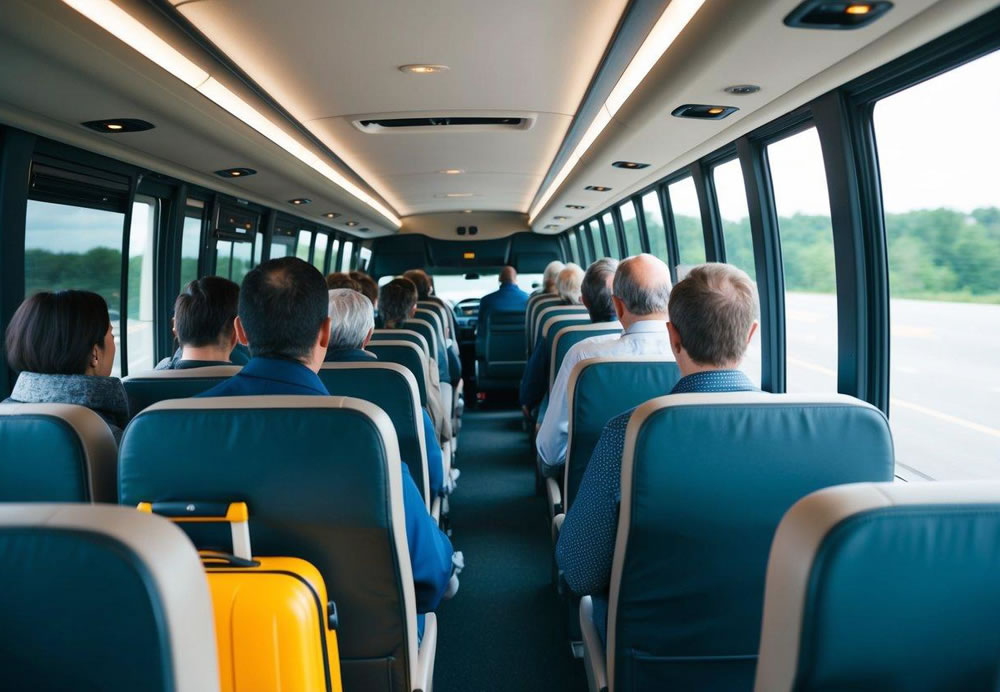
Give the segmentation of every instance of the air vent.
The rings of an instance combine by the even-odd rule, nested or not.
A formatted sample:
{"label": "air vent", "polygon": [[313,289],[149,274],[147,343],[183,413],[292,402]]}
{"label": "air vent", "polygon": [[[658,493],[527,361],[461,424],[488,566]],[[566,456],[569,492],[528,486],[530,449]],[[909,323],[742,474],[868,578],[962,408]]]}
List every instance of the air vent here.
{"label": "air vent", "polygon": [[450,132],[473,131],[477,132],[492,131],[526,130],[532,126],[534,118],[517,116],[503,117],[468,116],[439,116],[435,117],[376,117],[354,120],[355,126],[363,132],[371,133],[386,132],[445,131]]}

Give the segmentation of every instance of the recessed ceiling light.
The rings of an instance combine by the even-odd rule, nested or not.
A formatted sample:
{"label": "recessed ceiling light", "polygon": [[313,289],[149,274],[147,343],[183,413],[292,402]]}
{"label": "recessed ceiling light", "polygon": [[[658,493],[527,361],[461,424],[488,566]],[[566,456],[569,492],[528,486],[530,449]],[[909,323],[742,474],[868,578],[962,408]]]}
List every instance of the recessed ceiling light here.
{"label": "recessed ceiling light", "polygon": [[606,192],[611,190],[611,187],[601,186],[590,185],[585,187],[585,189],[591,191]]}
{"label": "recessed ceiling light", "polygon": [[860,15],[868,14],[872,10],[872,6],[867,4],[853,4],[846,7],[845,11],[847,14]]}
{"label": "recessed ceiling light", "polygon": [[548,224],[544,226],[545,229],[554,230],[559,228],[559,226],[554,224]]}
{"label": "recessed ceiling light", "polygon": [[358,226],[358,223],[360,222],[354,221],[349,221],[345,223],[347,226],[352,227]]}
{"label": "recessed ceiling light", "polygon": [[288,200],[289,203],[295,205],[299,206],[309,204],[311,203],[311,200],[306,198],[295,198],[297,199]]}
{"label": "recessed ceiling light", "polygon": [[804,28],[838,30],[856,29],[870,24],[893,8],[893,3],[885,0],[875,0],[868,2],[817,0],[806,0],[785,17],[784,24],[794,28]]}
{"label": "recessed ceiling light", "polygon": [[568,220],[569,217],[565,216],[555,216],[552,218],[556,221],[561,221]]}
{"label": "recessed ceiling light", "polygon": [[612,163],[612,167],[635,170],[649,167],[650,164],[646,163],[642,163],[627,161],[616,161]]}
{"label": "recessed ceiling light", "polygon": [[367,227],[362,227],[357,230],[360,232],[368,232],[370,229]]}
{"label": "recessed ceiling light", "polygon": [[336,218],[340,216],[340,214],[335,212],[328,212],[323,214],[324,217],[330,219]]}
{"label": "recessed ceiling light", "polygon": [[466,172],[462,169],[452,168],[450,169],[444,169],[439,171],[439,173],[449,175],[458,175]]}
{"label": "recessed ceiling light", "polygon": [[566,207],[569,208],[573,209],[582,210],[586,208],[584,205],[571,204],[567,204]]}
{"label": "recessed ceiling light", "polygon": [[749,84],[743,84],[730,86],[724,88],[724,92],[734,95],[746,95],[756,93],[760,91],[761,87],[757,85]]}
{"label": "recessed ceiling light", "polygon": [[724,118],[739,110],[738,108],[730,106],[707,105],[701,104],[686,104],[675,109],[671,114],[676,117],[719,120]]}
{"label": "recessed ceiling light", "polygon": [[448,66],[439,64],[408,64],[404,65],[400,65],[398,69],[403,72],[413,74],[429,74],[442,72],[450,69]]}
{"label": "recessed ceiling light", "polygon": [[445,197],[452,198],[463,198],[472,197],[475,195],[472,193],[446,193]]}
{"label": "recessed ceiling light", "polygon": [[144,120],[125,118],[113,119],[89,121],[81,123],[84,126],[99,133],[111,134],[135,132],[139,132],[153,129],[154,125]]}
{"label": "recessed ceiling light", "polygon": [[472,211],[471,209],[465,209],[467,210],[463,210],[463,213],[469,214],[473,212]]}
{"label": "recessed ceiling light", "polygon": [[253,169],[242,167],[238,168],[232,168],[215,171],[215,174],[224,178],[232,178],[245,177],[257,174],[257,171]]}

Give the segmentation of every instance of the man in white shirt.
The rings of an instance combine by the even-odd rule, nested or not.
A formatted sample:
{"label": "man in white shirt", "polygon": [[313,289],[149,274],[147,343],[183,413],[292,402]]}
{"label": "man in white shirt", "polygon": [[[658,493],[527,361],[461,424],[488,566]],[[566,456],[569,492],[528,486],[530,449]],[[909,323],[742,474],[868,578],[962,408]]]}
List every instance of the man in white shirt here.
{"label": "man in white shirt", "polygon": [[659,356],[666,360],[674,360],[666,324],[671,284],[669,269],[662,261],[650,254],[641,254],[620,262],[614,278],[612,302],[624,330],[621,335],[604,335],[589,338],[573,346],[566,354],[549,394],[549,404],[536,439],[536,445],[541,461],[542,473],[548,477],[559,475],[564,464],[568,441],[568,380],[573,367],[582,360],[599,357]]}

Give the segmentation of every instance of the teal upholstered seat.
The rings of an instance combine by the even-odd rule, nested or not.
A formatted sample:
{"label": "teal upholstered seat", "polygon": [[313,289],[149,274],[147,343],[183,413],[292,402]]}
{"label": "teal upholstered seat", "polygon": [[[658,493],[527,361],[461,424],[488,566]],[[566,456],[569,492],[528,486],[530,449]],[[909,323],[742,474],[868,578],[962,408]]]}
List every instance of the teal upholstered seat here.
{"label": "teal upholstered seat", "polygon": [[589,597],[580,602],[588,675],[598,685],[605,677],[612,690],[679,689],[748,690],[753,684],[760,633],[766,563],[774,533],[783,514],[798,500],[817,489],[850,482],[893,480],[893,446],[887,419],[878,409],[848,396],[752,393],[680,394],[657,398],[642,405],[630,418],[622,459],[619,522],[611,576],[606,648],[601,647],[589,614]]}
{"label": "teal upholstered seat", "polygon": [[516,389],[520,382],[526,361],[525,350],[524,313],[520,311],[493,310],[489,313],[485,324],[479,324],[480,332],[477,336],[477,384],[479,389]]}
{"label": "teal upholstered seat", "polygon": [[117,445],[108,426],[100,416],[86,407],[67,404],[1,404],[0,409],[0,502],[116,502]]}
{"label": "teal upholstered seat", "polygon": [[154,403],[166,400],[193,397],[209,389],[239,372],[242,366],[229,366],[223,365],[188,369],[168,370],[157,370],[142,372],[124,378],[123,383],[129,402],[129,413],[133,416]]}
{"label": "teal upholstered seat", "polygon": [[404,323],[407,330],[413,331],[421,335],[427,344],[431,360],[437,363],[437,356],[439,345],[439,340],[435,327],[429,320],[418,318],[408,320]]}
{"label": "teal upholstered seat", "polygon": [[535,342],[532,347],[537,344],[538,338],[542,333],[543,326],[549,318],[569,315],[588,316],[586,308],[581,304],[568,305],[560,301],[557,303],[540,307],[535,314],[532,332]]}
{"label": "teal upholstered seat", "polygon": [[182,531],[165,519],[138,513],[135,509],[108,505],[34,504],[0,504],[0,658],[3,674],[2,688],[9,690],[147,690],[153,692],[217,692],[220,688],[211,599],[198,555]]}
{"label": "teal upholstered seat", "polygon": [[996,589],[1000,563],[1000,482],[850,484],[818,491],[797,502],[781,521],[772,546],[767,571],[762,637],[755,689],[759,692],[838,690],[869,692],[888,690],[994,690],[1000,677],[1000,589]]}
{"label": "teal upholstered seat", "polygon": [[408,341],[420,347],[426,358],[430,357],[431,351],[426,339],[417,332],[410,329],[375,329],[372,334],[371,341]]}
{"label": "teal upholstered seat", "polygon": [[417,383],[421,407],[427,407],[428,387],[426,370],[427,366],[427,361],[420,349],[411,342],[396,340],[372,340],[365,349],[377,355],[379,361],[399,364],[408,369],[414,376]]}
{"label": "teal upholstered seat", "polygon": [[430,323],[434,328],[438,348],[443,349],[447,347],[446,330],[441,315],[436,309],[422,307],[418,306],[415,313],[415,318],[424,320]]}
{"label": "teal upholstered seat", "polygon": [[553,384],[560,367],[568,351],[579,342],[595,336],[612,335],[621,335],[622,327],[619,321],[596,323],[575,325],[561,329],[554,337],[550,361],[550,367],[549,388]]}
{"label": "teal upholstered seat", "polygon": [[556,294],[536,294],[530,297],[526,307],[525,316],[525,328],[528,339],[529,355],[537,336],[535,332],[535,318],[540,310],[546,307],[560,304],[561,300]]}
{"label": "teal upholstered seat", "polygon": [[435,313],[441,321],[445,331],[445,337],[456,338],[456,324],[453,312],[443,304],[433,300],[418,300],[417,305],[418,309],[426,309]]}
{"label": "teal upholstered seat", "polygon": [[[409,692],[421,683],[417,656],[415,600],[407,550],[399,451],[395,431],[386,413],[367,401],[343,397],[285,396],[250,396],[164,401],[141,412],[129,425],[121,444],[119,484],[122,504],[134,505],[142,501],[245,501],[249,507],[252,542],[257,554],[301,557],[316,565],[339,612],[338,642],[345,690]],[[184,524],[199,547],[228,545],[228,529],[219,525]],[[423,644],[433,647],[436,629],[432,613],[427,615]]]}

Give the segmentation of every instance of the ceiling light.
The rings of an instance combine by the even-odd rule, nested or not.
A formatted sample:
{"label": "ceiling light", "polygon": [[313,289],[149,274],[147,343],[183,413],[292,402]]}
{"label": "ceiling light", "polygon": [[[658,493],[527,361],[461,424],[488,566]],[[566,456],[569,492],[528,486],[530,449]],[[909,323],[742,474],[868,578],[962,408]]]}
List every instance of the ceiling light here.
{"label": "ceiling light", "polygon": [[357,230],[360,232],[368,232],[370,229],[367,227],[362,227]]}
{"label": "ceiling light", "polygon": [[360,222],[354,221],[349,221],[345,223],[347,226],[352,227],[358,226],[358,223]]}
{"label": "ceiling light", "polygon": [[836,30],[847,30],[856,29],[870,24],[893,8],[893,3],[886,0],[875,0],[868,2],[862,2],[822,0],[805,0],[784,18],[784,25],[795,28],[802,28]]}
{"label": "ceiling light", "polygon": [[720,107],[712,107],[707,110],[707,113],[711,115],[718,115],[724,112],[724,108]]}
{"label": "ceiling light", "polygon": [[675,109],[671,114],[676,117],[702,119],[720,120],[739,110],[738,108],[730,106],[724,106],[697,104],[686,104]]}
{"label": "ceiling light", "polygon": [[215,174],[224,178],[230,178],[245,177],[257,174],[257,171],[253,169],[242,167],[237,168],[224,169],[215,171]]}
{"label": "ceiling light", "polygon": [[326,218],[331,219],[336,218],[340,216],[340,214],[335,212],[328,212],[321,215]]}
{"label": "ceiling light", "polygon": [[646,163],[642,163],[627,161],[616,161],[612,163],[612,167],[634,170],[643,169],[649,167],[650,164]]}
{"label": "ceiling light", "polygon": [[465,198],[474,196],[474,193],[446,193],[446,198]]}
{"label": "ceiling light", "polygon": [[567,204],[566,207],[568,208],[580,210],[586,209],[587,208],[583,205],[571,204]]}
{"label": "ceiling light", "polygon": [[545,229],[550,230],[555,230],[559,229],[559,226],[554,224],[548,224],[544,226]]}
{"label": "ceiling light", "polygon": [[756,93],[760,91],[761,87],[756,85],[748,84],[744,84],[740,85],[736,85],[725,87],[724,92],[735,95],[746,95]]}
{"label": "ceiling light", "polygon": [[473,212],[472,211],[471,209],[465,209],[467,210],[463,210],[463,213],[469,214]]}
{"label": "ceiling light", "polygon": [[558,173],[541,194],[529,214],[529,224],[533,221],[566,179],[589,148],[625,102],[702,6],[706,0],[671,0],[631,60],[582,138]]}
{"label": "ceiling light", "polygon": [[611,187],[590,185],[585,187],[585,189],[590,191],[605,192],[610,191]]}
{"label": "ceiling light", "polygon": [[97,132],[105,134],[114,134],[146,131],[154,128],[153,124],[143,120],[128,118],[118,118],[83,122],[82,125]]}
{"label": "ceiling light", "polygon": [[562,221],[567,220],[570,218],[566,216],[555,216],[554,215],[553,220],[558,221]]}
{"label": "ceiling light", "polygon": [[872,9],[871,5],[863,4],[854,4],[846,7],[845,11],[847,14],[858,15],[864,15],[869,13]]}
{"label": "ceiling light", "polygon": [[431,74],[446,71],[450,69],[449,66],[437,64],[408,64],[404,65],[400,65],[398,69],[403,72],[413,74]]}
{"label": "ceiling light", "polygon": [[204,96],[310,167],[336,185],[386,218],[397,229],[402,222],[390,209],[289,135],[280,127],[235,94],[137,20],[109,0],[64,0],[62,1],[174,76],[198,91]]}
{"label": "ceiling light", "polygon": [[312,200],[304,198],[297,198],[295,199],[288,200],[289,203],[297,206],[310,204]]}
{"label": "ceiling light", "polygon": [[466,172],[462,169],[453,168],[451,169],[446,169],[439,171],[439,173],[449,175],[458,175]]}

